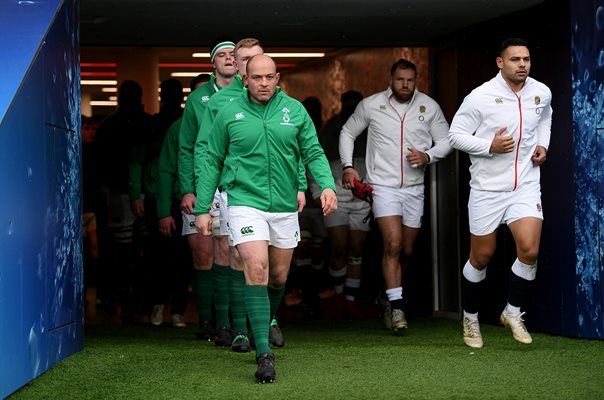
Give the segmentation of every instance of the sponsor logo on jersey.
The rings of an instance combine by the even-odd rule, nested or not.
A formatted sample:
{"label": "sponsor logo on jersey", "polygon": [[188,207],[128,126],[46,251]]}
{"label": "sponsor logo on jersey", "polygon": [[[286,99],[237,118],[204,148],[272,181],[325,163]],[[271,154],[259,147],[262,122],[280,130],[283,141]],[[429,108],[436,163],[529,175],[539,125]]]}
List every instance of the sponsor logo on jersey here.
{"label": "sponsor logo on jersey", "polygon": [[237,120],[244,119],[245,117],[244,113],[242,112],[240,112],[235,114],[235,119]]}
{"label": "sponsor logo on jersey", "polygon": [[240,229],[241,234],[244,236],[248,236],[254,234],[253,227],[251,226],[245,226]]}
{"label": "sponsor logo on jersey", "polygon": [[202,96],[201,101],[204,102],[208,102],[210,98],[210,96],[206,95],[207,96]]}
{"label": "sponsor logo on jersey", "polygon": [[380,105],[379,104],[379,109],[382,110],[386,110],[386,105],[382,105],[384,104]]}
{"label": "sponsor logo on jersey", "polygon": [[195,228],[195,223],[194,221],[190,221],[189,223],[189,227],[191,228]]}
{"label": "sponsor logo on jersey", "polygon": [[497,98],[495,98],[495,103],[499,104],[503,104],[503,99],[499,97]]}
{"label": "sponsor logo on jersey", "polygon": [[280,123],[280,125],[291,126],[293,126],[292,122],[291,124],[290,121],[290,117],[289,115],[290,111],[288,108],[284,107],[281,111],[284,113],[282,119],[283,122]]}
{"label": "sponsor logo on jersey", "polygon": [[537,203],[536,206],[538,212],[542,212],[542,207],[540,203]]}

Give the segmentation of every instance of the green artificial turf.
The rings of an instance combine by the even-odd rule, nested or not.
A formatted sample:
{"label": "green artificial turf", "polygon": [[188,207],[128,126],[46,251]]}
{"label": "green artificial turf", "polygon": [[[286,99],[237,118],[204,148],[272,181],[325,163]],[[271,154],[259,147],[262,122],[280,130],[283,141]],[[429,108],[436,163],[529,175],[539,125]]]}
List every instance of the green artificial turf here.
{"label": "green artificial turf", "polygon": [[289,399],[604,399],[604,342],[574,339],[533,333],[533,345],[522,345],[514,341],[509,330],[496,326],[482,325],[485,348],[474,351],[463,344],[460,322],[446,319],[423,318],[410,321],[410,329],[401,337],[392,336],[378,320],[350,322],[340,321],[282,321],[281,325],[286,338],[286,348],[276,350],[277,383],[260,385],[254,381],[255,364],[253,353],[241,354],[194,339],[194,325],[183,330],[143,325],[86,326],[84,350],[63,361],[8,398],[12,399]]}

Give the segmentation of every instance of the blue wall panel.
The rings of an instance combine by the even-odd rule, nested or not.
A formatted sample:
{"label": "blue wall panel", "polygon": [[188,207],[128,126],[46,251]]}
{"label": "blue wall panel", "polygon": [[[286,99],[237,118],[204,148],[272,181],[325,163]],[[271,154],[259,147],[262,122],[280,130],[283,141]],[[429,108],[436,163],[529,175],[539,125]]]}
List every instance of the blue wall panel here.
{"label": "blue wall panel", "polygon": [[[0,124],[0,181],[5,190],[0,191],[0,236],[0,352],[0,397],[6,396],[72,353],[83,348],[83,306],[80,154],[81,142],[80,130],[78,0],[65,0],[62,5],[55,1],[37,2],[21,13],[13,12],[9,26],[0,25],[0,45],[5,49],[4,42],[14,40],[6,30],[28,25],[32,14],[36,14],[34,29],[38,34],[36,46],[29,43],[21,48],[30,58],[29,64],[17,63],[24,71],[8,71],[12,79],[21,76],[11,87],[19,88],[13,98],[0,104],[10,104]],[[6,94],[8,90],[3,81],[1,93]],[[45,20],[46,30],[37,28]]]}
{"label": "blue wall panel", "polygon": [[601,63],[602,39],[604,32],[604,9],[601,1],[574,2],[572,17],[572,45],[573,67],[572,81],[573,91],[573,123],[576,195],[575,212],[576,252],[577,259],[576,268],[576,319],[578,335],[582,337],[604,338],[602,314],[602,229],[604,229],[604,183],[602,179],[604,164],[604,142],[598,132],[598,121],[601,117],[603,99]]}

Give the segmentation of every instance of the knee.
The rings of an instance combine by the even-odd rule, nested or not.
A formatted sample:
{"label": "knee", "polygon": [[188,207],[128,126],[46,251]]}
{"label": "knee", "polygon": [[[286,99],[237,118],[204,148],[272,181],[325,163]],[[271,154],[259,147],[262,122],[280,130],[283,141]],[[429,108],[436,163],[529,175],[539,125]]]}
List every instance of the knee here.
{"label": "knee", "polygon": [[411,245],[406,245],[402,247],[402,252],[405,258],[410,258],[413,254],[413,246]]}
{"label": "knee", "polygon": [[346,249],[344,247],[334,246],[332,249],[332,257],[335,259],[340,260],[344,260],[347,255]]}
{"label": "knee", "polygon": [[194,268],[200,270],[211,270],[214,261],[212,252],[206,252],[204,251],[200,252],[198,251],[193,254],[193,258]]}
{"label": "knee", "polygon": [[244,264],[243,260],[240,255],[237,251],[232,251],[231,254],[231,264],[236,270],[241,271],[244,269]]}
{"label": "knee", "polygon": [[402,245],[401,245],[400,241],[389,239],[384,239],[384,254],[387,256],[398,258],[400,256],[401,250]]}
{"label": "knee", "polygon": [[469,258],[471,263],[476,269],[481,270],[487,267],[492,257],[493,253],[486,251],[472,251]]}
{"label": "knee", "polygon": [[274,288],[280,288],[284,287],[287,279],[289,268],[280,268],[278,269],[271,269],[269,275],[269,285]]}
{"label": "knee", "polygon": [[266,269],[259,265],[246,265],[246,275],[249,281],[248,284],[251,285],[268,285],[268,278],[266,273]]}
{"label": "knee", "polygon": [[517,254],[518,252],[518,259],[523,263],[529,265],[535,265],[537,261],[538,255],[538,248],[534,247],[523,249],[518,249]]}

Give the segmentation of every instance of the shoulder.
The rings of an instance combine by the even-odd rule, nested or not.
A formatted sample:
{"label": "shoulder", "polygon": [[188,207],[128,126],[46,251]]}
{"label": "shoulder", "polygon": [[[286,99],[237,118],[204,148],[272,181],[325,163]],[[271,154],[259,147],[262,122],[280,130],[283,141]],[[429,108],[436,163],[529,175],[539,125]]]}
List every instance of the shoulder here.
{"label": "shoulder", "polygon": [[[423,105],[425,107],[429,107],[431,110],[440,109],[440,107],[438,103],[432,98],[424,93],[419,91],[417,91],[413,102],[420,107]],[[425,109],[424,112],[426,111]]]}
{"label": "shoulder", "polygon": [[206,82],[189,94],[189,98],[193,100],[199,100],[202,102],[209,102],[210,98],[214,92],[212,82]]}
{"label": "shoulder", "polygon": [[247,111],[247,103],[246,99],[242,95],[232,99],[232,101],[222,105],[218,110],[216,114],[217,119],[220,119],[225,122],[232,120],[237,120],[241,119],[241,115],[245,115],[245,111]]}
{"label": "shoulder", "polygon": [[543,83],[537,80],[530,77],[527,78],[527,83],[528,85],[531,89],[531,91],[540,92],[546,94],[551,97],[551,91],[549,87]]}

